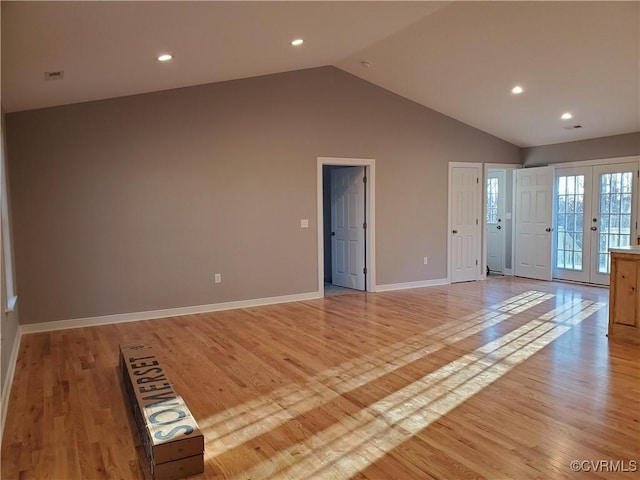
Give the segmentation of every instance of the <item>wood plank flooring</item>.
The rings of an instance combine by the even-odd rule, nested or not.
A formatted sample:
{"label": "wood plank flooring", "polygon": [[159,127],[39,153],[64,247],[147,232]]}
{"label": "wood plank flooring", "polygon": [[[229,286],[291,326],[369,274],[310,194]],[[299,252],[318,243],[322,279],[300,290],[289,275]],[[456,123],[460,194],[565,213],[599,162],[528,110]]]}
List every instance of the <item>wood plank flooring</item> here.
{"label": "wood plank flooring", "polygon": [[[2,447],[2,479],[142,479],[117,368],[119,343],[141,341],[155,346],[177,391],[181,393],[205,435],[205,473],[192,478],[253,480],[264,479],[558,479],[571,478],[634,479],[640,466],[640,347],[607,340],[608,289],[498,277],[486,281],[385,293],[341,295],[313,301],[29,335],[22,338]],[[570,463],[578,460],[583,471],[573,472]]]}

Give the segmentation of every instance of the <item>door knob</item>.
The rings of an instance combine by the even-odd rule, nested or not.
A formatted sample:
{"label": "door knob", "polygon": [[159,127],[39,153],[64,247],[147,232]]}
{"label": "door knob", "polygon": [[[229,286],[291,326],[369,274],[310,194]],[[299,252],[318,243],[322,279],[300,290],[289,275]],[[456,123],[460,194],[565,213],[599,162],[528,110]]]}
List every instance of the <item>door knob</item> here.
{"label": "door knob", "polygon": [[499,230],[502,228],[499,224],[497,227],[498,231]]}
{"label": "door knob", "polygon": [[331,232],[331,236],[335,236],[335,232]]}
{"label": "door knob", "polygon": [[552,229],[549,227],[548,227],[544,230],[547,232],[551,232]]}
{"label": "door knob", "polygon": [[454,234],[457,234],[459,232],[456,230],[452,230],[453,235]]}
{"label": "door knob", "polygon": [[597,231],[597,226],[592,226],[591,229],[593,231]]}

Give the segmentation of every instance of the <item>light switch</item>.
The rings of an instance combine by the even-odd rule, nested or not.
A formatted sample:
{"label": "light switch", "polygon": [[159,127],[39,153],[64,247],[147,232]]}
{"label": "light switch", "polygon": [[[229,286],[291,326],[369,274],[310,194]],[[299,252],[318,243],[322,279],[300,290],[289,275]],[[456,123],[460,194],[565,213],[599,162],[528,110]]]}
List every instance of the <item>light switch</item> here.
{"label": "light switch", "polygon": [[303,228],[309,228],[309,220],[307,219],[301,219],[300,222],[300,227]]}

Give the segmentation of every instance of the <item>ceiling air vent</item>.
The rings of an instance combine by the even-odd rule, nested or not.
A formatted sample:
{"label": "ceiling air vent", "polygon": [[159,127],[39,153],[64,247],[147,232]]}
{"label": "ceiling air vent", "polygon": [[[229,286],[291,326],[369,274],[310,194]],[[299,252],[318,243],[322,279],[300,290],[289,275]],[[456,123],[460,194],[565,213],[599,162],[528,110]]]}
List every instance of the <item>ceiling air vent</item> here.
{"label": "ceiling air vent", "polygon": [[44,79],[47,80],[59,80],[63,78],[64,76],[64,71],[60,70],[59,71],[55,71],[45,72],[44,75]]}
{"label": "ceiling air vent", "polygon": [[562,127],[567,130],[571,130],[583,128],[582,125],[574,125],[570,126],[568,126]]}

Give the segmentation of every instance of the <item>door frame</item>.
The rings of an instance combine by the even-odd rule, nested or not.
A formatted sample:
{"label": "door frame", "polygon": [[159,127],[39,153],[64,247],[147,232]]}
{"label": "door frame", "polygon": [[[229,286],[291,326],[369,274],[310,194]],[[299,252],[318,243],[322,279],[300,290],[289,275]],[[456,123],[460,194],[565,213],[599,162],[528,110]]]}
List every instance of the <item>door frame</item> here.
{"label": "door frame", "polygon": [[367,227],[365,234],[365,253],[366,257],[365,266],[367,270],[366,279],[366,292],[372,292],[376,291],[375,226],[375,159],[332,157],[317,157],[317,247],[318,269],[318,291],[320,296],[324,298],[324,229],[323,220],[324,216],[323,168],[326,165],[353,166],[364,166],[367,179],[365,190],[366,207],[365,220]]}
{"label": "door frame", "polygon": [[[447,283],[452,283],[452,250],[451,246],[452,240],[452,174],[454,168],[477,168],[478,172],[479,178],[483,178],[483,174],[482,163],[470,162],[449,162],[448,167],[448,204],[447,227]],[[483,234],[480,230],[477,241],[475,248],[479,255],[482,250]],[[483,188],[478,188],[476,202],[477,206],[482,204]],[[476,271],[476,281],[482,278],[482,272]],[[476,213],[481,216],[483,210],[481,206]],[[478,224],[478,231],[481,227]],[[477,269],[481,269],[480,264]]]}
{"label": "door frame", "polygon": [[[512,224],[511,233],[511,269],[503,268],[503,275],[514,276],[515,246],[515,199],[516,201],[515,188],[516,184],[515,179],[515,170],[523,168],[522,165],[517,164],[483,163],[482,182],[483,182],[482,195],[482,229],[481,233],[482,237],[482,248],[481,252],[482,262],[481,279],[486,279],[487,254],[486,223],[486,180],[489,170],[513,170],[511,182],[511,186],[512,194],[510,207],[505,203],[505,215],[508,207],[510,208],[512,216],[511,220]],[[508,182],[505,176],[505,185]],[[505,241],[507,240],[505,234]]]}

